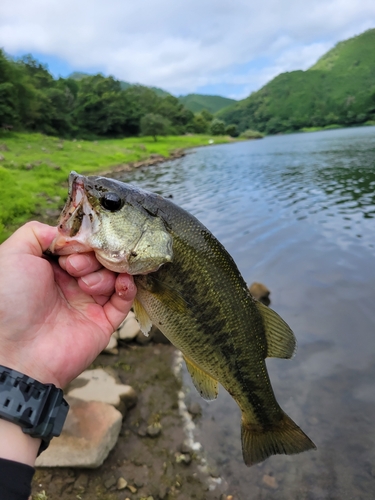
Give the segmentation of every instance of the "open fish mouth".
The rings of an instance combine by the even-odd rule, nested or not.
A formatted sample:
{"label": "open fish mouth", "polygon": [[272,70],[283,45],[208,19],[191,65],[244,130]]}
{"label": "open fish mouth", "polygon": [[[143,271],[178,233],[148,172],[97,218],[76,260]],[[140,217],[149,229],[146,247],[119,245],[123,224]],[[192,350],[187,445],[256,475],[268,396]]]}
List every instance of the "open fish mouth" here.
{"label": "open fish mouth", "polygon": [[68,199],[58,221],[58,235],[53,242],[50,248],[51,252],[58,255],[67,255],[73,253],[79,253],[92,251],[92,247],[88,243],[89,237],[97,231],[98,225],[98,217],[89,200],[86,192],[84,178],[78,174],[72,172],[69,177],[69,194]]}

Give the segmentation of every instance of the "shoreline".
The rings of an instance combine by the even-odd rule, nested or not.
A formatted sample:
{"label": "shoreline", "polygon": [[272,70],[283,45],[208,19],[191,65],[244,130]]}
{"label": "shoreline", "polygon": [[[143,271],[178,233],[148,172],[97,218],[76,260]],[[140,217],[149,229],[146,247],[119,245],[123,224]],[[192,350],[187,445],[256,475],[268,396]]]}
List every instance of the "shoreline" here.
{"label": "shoreline", "polygon": [[[235,500],[234,496],[228,494],[226,482],[219,476],[213,458],[205,456],[205,452],[194,439],[194,422],[199,416],[190,415],[186,406],[181,377],[181,357],[173,345],[149,342],[141,346],[134,342],[120,345],[118,355],[100,354],[90,368],[103,368],[115,374],[123,383],[131,385],[136,391],[138,398],[137,404],[127,412],[123,419],[122,428],[116,445],[102,465],[96,469],[70,468],[37,468],[33,481],[32,490],[33,500],[51,500],[58,497],[62,500],[77,498],[82,500],[189,500],[193,498],[197,500]],[[156,422],[160,423],[161,433],[154,437],[149,437],[145,431],[147,426]],[[119,478],[123,478],[129,484],[129,488],[119,490],[117,486]]]}

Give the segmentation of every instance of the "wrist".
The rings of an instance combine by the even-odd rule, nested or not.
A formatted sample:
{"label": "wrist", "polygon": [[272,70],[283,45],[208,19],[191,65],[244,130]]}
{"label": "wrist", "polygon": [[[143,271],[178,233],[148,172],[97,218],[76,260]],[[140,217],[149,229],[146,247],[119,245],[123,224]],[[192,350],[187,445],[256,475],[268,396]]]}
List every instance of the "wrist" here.
{"label": "wrist", "polygon": [[32,437],[23,433],[21,427],[13,423],[7,421],[0,418],[0,457],[5,459],[23,463],[27,465],[34,466],[38,451],[41,444],[41,439]]}

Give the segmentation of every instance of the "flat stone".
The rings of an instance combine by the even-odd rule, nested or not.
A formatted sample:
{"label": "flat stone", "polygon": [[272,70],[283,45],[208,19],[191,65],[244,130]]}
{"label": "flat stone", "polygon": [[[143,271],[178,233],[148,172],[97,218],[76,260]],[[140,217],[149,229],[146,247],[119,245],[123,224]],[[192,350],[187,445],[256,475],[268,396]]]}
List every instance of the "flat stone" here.
{"label": "flat stone", "polygon": [[121,490],[125,489],[128,483],[127,482],[123,477],[120,477],[117,482],[117,490]]}
{"label": "flat stone", "polygon": [[277,489],[278,487],[277,481],[276,481],[275,477],[267,474],[265,474],[262,479],[262,482],[267,486],[272,489]]}
{"label": "flat stone", "polygon": [[130,311],[127,317],[123,323],[118,331],[118,335],[120,340],[130,341],[137,337],[140,332],[140,327],[138,322],[135,318],[134,312]]}
{"label": "flat stone", "polygon": [[122,421],[122,414],[111,405],[96,401],[88,402],[66,396],[70,409],[61,435],[51,441],[49,448],[36,459],[36,467],[64,467],[97,468],[102,464],[116,443],[121,429]]}
{"label": "flat stone", "polygon": [[132,406],[136,403],[137,397],[134,389],[130,386],[118,383],[114,377],[102,369],[95,369],[85,371],[75,379],[68,390],[67,394],[72,397],[80,399],[84,401],[98,401],[112,405],[121,411]]}
{"label": "flat stone", "polygon": [[116,485],[116,479],[112,474],[104,483],[104,487],[105,485],[106,489],[109,489]]}

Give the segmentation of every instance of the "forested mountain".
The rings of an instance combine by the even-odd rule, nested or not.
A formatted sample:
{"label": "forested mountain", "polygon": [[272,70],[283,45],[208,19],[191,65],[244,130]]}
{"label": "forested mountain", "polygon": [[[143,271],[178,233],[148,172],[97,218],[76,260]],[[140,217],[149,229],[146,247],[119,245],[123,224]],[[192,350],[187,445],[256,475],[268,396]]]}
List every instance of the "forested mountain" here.
{"label": "forested mountain", "polygon": [[188,95],[178,97],[179,101],[182,102],[185,107],[195,113],[203,110],[204,109],[208,111],[213,114],[226,107],[236,103],[235,99],[224,98],[226,97],[208,95],[198,94],[188,94]]}
{"label": "forested mountain", "polygon": [[297,130],[306,127],[318,127],[338,124],[348,126],[375,120],[375,29],[371,29],[358,36],[339,43],[321,58],[316,64],[306,71],[296,71],[280,74],[261,89],[235,105],[219,112],[217,116],[226,122],[236,124],[239,130],[254,129],[267,133],[274,133]]}

